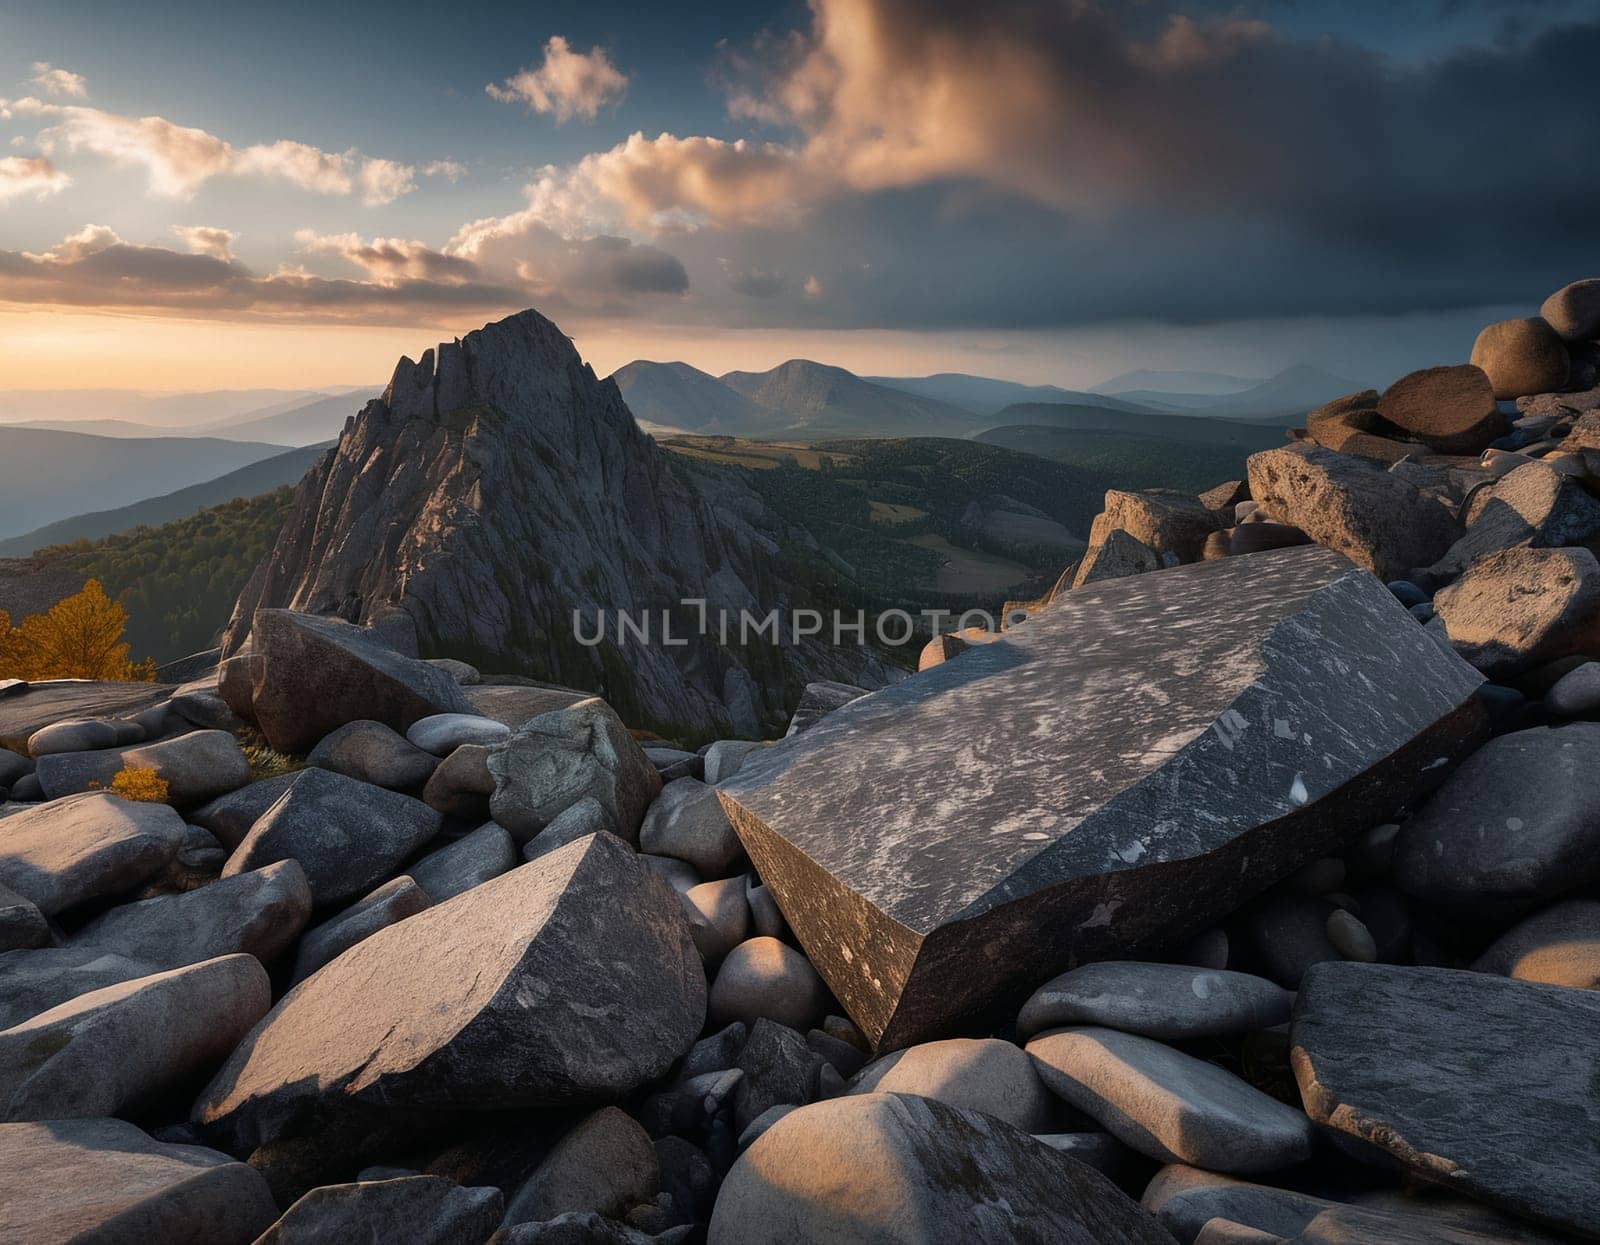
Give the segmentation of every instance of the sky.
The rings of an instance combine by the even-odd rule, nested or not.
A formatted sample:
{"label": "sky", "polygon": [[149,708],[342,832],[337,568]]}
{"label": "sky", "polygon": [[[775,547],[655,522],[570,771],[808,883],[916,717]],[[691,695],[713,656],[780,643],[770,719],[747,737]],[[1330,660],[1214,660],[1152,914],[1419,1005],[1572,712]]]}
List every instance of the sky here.
{"label": "sky", "polygon": [[810,3],[277,4],[0,2],[0,386],[7,388],[297,388],[382,381],[397,359],[528,305],[558,321],[602,374],[634,358],[683,359],[717,373],[810,356],[876,375],[965,371],[1082,386],[1137,366],[1261,375],[1301,361],[1375,384],[1418,366],[1464,359],[1481,323],[1533,310],[1552,288],[1600,271],[1600,5],[1591,0],[1194,0],[814,0]]}

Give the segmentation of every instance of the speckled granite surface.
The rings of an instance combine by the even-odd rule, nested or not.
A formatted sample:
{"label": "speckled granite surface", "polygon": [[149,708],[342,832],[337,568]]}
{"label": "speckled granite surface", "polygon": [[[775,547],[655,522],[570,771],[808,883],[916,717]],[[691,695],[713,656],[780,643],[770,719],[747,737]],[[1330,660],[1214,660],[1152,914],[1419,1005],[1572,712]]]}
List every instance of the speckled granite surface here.
{"label": "speckled granite surface", "polygon": [[919,1040],[1005,995],[1075,963],[1183,936],[1314,856],[1344,841],[1442,777],[1483,725],[1473,693],[1482,676],[1440,650],[1378,581],[1337,554],[1309,545],[1141,575],[1071,592],[1002,638],[832,713],[809,730],[755,756],[721,792],[738,832],[806,950],[861,1027],[883,1047]]}

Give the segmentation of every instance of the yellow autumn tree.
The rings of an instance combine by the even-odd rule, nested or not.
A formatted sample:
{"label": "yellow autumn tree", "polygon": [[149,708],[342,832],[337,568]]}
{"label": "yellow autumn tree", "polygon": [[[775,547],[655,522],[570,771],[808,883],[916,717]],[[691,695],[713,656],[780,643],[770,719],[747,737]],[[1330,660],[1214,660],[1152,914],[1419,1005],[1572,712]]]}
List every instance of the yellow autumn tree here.
{"label": "yellow autumn tree", "polygon": [[90,578],[79,593],[61,600],[46,613],[27,616],[18,628],[11,625],[9,616],[0,611],[0,676],[37,680],[57,678],[77,678],[99,680],[154,680],[154,660],[133,663],[130,658],[130,645],[121,639],[128,619],[123,607],[106,596],[99,582]]}

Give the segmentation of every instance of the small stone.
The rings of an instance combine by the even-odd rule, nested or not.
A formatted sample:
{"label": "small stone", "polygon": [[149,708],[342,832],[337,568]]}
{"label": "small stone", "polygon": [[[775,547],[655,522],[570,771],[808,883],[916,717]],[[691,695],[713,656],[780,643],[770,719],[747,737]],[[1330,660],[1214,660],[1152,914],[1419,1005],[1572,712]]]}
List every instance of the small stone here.
{"label": "small stone", "polygon": [[740,1052],[737,1068],[741,1075],[734,1093],[734,1124],[740,1132],[774,1105],[805,1105],[818,1099],[819,1075],[825,1061],[809,1046],[802,1035],[785,1026],[765,1019],[755,1021]]}
{"label": "small stone", "polygon": [[329,920],[307,931],[300,942],[290,979],[291,988],[370,936],[431,906],[430,896],[410,876],[402,875],[381,886],[370,894]]}
{"label": "small stone", "polygon": [[1328,938],[1327,921],[1332,905],[1323,897],[1281,893],[1265,900],[1249,917],[1249,928],[1266,973],[1283,987],[1296,988],[1305,972],[1314,964],[1340,958],[1338,950]]}
{"label": "small stone", "polygon": [[602,699],[590,698],[567,708],[531,719],[491,752],[488,764],[496,783],[491,805],[493,818],[524,843],[584,796],[595,797],[613,820],[618,834],[628,843],[638,847],[640,824],[648,807],[662,789],[661,777],[615,712]]}
{"label": "small stone", "polygon": [[1340,907],[1329,914],[1326,923],[1326,932],[1329,940],[1344,959],[1365,963],[1374,963],[1379,957],[1374,937],[1358,918]]}
{"label": "small stone", "polygon": [[746,893],[755,935],[783,940],[788,936],[789,930],[770,888],[755,883],[753,875],[748,875],[746,882]]}
{"label": "small stone", "polygon": [[806,1034],[806,1043],[844,1078],[853,1077],[868,1061],[867,1053],[852,1044],[821,1029],[813,1029]]}
{"label": "small stone", "polygon": [[986,1113],[1031,1134],[1048,1130],[1055,1116],[1054,1103],[1028,1055],[1012,1043],[995,1038],[972,1039],[955,1038],[920,1044],[887,1054],[867,1064],[850,1080],[850,1094],[891,1093],[916,1094],[965,1110]]}
{"label": "small stone", "polygon": [[1554,904],[1523,920],[1496,939],[1471,966],[1474,971],[1501,975],[1519,980],[1578,989],[1600,990],[1600,901],[1572,900]]}
{"label": "small stone", "polygon": [[1046,1085],[1073,1106],[1087,1113],[1127,1145],[1160,1162],[1189,1162],[1214,1170],[1247,1174],[1277,1170],[1310,1158],[1314,1132],[1307,1117],[1218,1067],[1149,1039],[1104,1028],[1081,1027],[1053,1030],[1032,1039],[1026,1047]]}
{"label": "small stone", "polygon": [[740,1155],[719,1191],[707,1238],[709,1245],[787,1245],[798,1241],[879,1242],[889,1245],[955,1240],[971,1245],[1013,1245],[1020,1241],[1050,1242],[1054,1245],[1172,1245],[1166,1231],[1096,1171],[1057,1152],[997,1119],[911,1095],[871,1094],[834,1099],[789,1112],[770,1126]]}
{"label": "small stone", "polygon": [[305,870],[316,905],[324,906],[357,897],[392,875],[401,863],[440,831],[441,816],[418,800],[315,767],[301,772],[286,792],[257,822],[229,859],[222,876],[231,877],[288,857],[297,860]]}
{"label": "small stone", "polygon": [[63,798],[6,818],[0,841],[0,884],[33,903],[45,916],[54,916],[88,900],[116,895],[130,890],[162,870],[176,854],[185,839],[183,820],[167,805],[131,802],[108,794],[84,794]]}
{"label": "small stone", "polygon": [[463,744],[474,744],[491,748],[510,737],[511,728],[503,723],[481,715],[461,713],[448,713],[421,718],[407,729],[406,738],[412,745],[437,757],[444,757]]}
{"label": "small stone", "polygon": [[746,898],[746,878],[741,876],[701,884],[689,889],[683,897],[697,948],[708,962],[717,962],[746,938],[750,923],[750,908]]}
{"label": "small stone", "polygon": [[645,852],[676,857],[690,863],[704,878],[728,877],[743,858],[743,849],[715,792],[707,784],[685,778],[667,784],[645,815],[639,835],[639,847]]}
{"label": "small stone", "polygon": [[408,792],[422,790],[438,764],[437,758],[412,744],[387,725],[377,721],[359,720],[341,726],[319,741],[307,757],[307,764],[341,774],[356,780],[396,791]]}
{"label": "small stone", "polygon": [[408,868],[408,874],[434,903],[441,903],[507,872],[519,863],[519,855],[509,833],[493,822],[489,822],[451,844],[427,855]]}
{"label": "small stone", "polygon": [[1026,1002],[1017,1020],[1017,1035],[1022,1041],[1046,1029],[1072,1025],[1097,1025],[1170,1041],[1239,1035],[1288,1022],[1293,993],[1263,978],[1244,973],[1199,969],[1181,965],[1109,960],[1075,968],[1040,987]]}
{"label": "small stone", "polygon": [[264,1178],[249,1166],[202,1147],[160,1144],[130,1123],[110,1118],[0,1124],[0,1234],[7,1240],[34,1245],[84,1241],[100,1245],[154,1245],[158,1242],[203,1242],[207,1245],[250,1245],[275,1219],[278,1213]]}
{"label": "small stone", "polygon": [[719,1028],[739,1019],[750,1025],[764,1017],[804,1033],[823,1015],[827,1004],[827,990],[807,959],[799,952],[771,937],[757,937],[735,947],[724,959],[711,988],[708,1006],[710,1024]]}
{"label": "small stone", "polygon": [[1600,338],[1600,278],[1591,278],[1574,282],[1560,289],[1547,298],[1540,308],[1540,315],[1563,340],[1574,342]]}
{"label": "small stone", "polygon": [[0,1033],[0,1119],[11,1121],[109,1117],[150,1105],[160,1096],[214,1070],[271,1006],[271,988],[264,968],[251,956],[231,955],[91,991]]}
{"label": "small stone", "polygon": [[1544,697],[1544,704],[1552,713],[1565,717],[1581,717],[1600,712],[1600,662],[1586,661],[1561,677]]}
{"label": "small stone", "polygon": [[1504,400],[1564,389],[1568,381],[1570,360],[1560,337],[1542,317],[1531,317],[1495,322],[1481,330],[1471,351],[1470,364],[1482,369],[1488,377],[1496,399]]}
{"label": "small stone", "polygon": [[502,1220],[505,1198],[496,1188],[464,1188],[440,1176],[410,1174],[318,1187],[303,1195],[253,1245],[336,1245],[363,1240],[373,1242],[404,1242],[409,1245],[476,1245],[488,1239]]}
{"label": "small stone", "polygon": [[507,1225],[544,1221],[572,1212],[590,1212],[620,1220],[634,1206],[654,1198],[661,1188],[661,1170],[653,1142],[642,1126],[615,1106],[603,1108],[586,1117],[562,1138],[509,1200],[504,1220]]}
{"label": "small stone", "polygon": [[446,816],[467,821],[484,821],[490,819],[491,803],[495,781],[488,765],[491,750],[483,745],[464,744],[453,751],[435,768],[423,791],[423,802]]}
{"label": "small stone", "polygon": [[115,747],[119,741],[119,734],[112,722],[90,719],[78,719],[59,722],[36,731],[28,739],[28,753],[33,758],[63,753],[105,749]]}

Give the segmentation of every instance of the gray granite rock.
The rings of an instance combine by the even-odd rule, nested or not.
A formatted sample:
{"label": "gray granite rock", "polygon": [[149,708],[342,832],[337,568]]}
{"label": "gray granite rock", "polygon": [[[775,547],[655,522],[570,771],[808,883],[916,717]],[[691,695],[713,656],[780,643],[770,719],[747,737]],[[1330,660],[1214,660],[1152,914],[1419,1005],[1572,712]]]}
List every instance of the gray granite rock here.
{"label": "gray granite rock", "polygon": [[1600,1115],[1600,1057],[1591,1038],[1600,1017],[1600,995],[1465,971],[1329,963],[1311,970],[1297,999],[1291,1034],[1293,1068],[1310,1118],[1372,1146],[1415,1173],[1455,1191],[1565,1231],[1590,1232],[1600,1219],[1600,1168],[1594,1161],[1594,1134]]}
{"label": "gray granite rock", "polygon": [[152,974],[154,966],[124,956],[91,949],[55,946],[0,953],[0,1030],[10,1028],[82,994]]}
{"label": "gray granite rock", "polygon": [[798,1241],[870,1241],[898,1245],[957,1240],[975,1245],[1172,1245],[1164,1229],[1100,1174],[994,1118],[914,1096],[875,1093],[821,1102],[786,1114],[744,1151],[720,1189],[708,1236],[709,1245],[785,1245]]}
{"label": "gray granite rock", "polygon": [[342,1245],[359,1241],[404,1242],[408,1245],[482,1245],[501,1223],[505,1199],[498,1188],[464,1188],[440,1176],[413,1175],[319,1187],[301,1196],[253,1245]]}
{"label": "gray granite rock", "polygon": [[746,896],[751,915],[751,922],[754,934],[786,941],[790,932],[769,887],[755,884],[753,875],[747,875]]}
{"label": "gray granite rock", "polygon": [[417,747],[384,723],[368,720],[358,720],[340,726],[319,741],[306,758],[308,765],[329,770],[359,781],[397,791],[412,792],[421,790],[428,782],[439,762],[437,757]]}
{"label": "gray granite rock", "polygon": [[270,1008],[271,991],[266,972],[253,956],[231,955],[103,988],[80,996],[0,1033],[0,1119],[12,1121],[111,1117],[149,1106],[162,1094],[212,1072]]}
{"label": "gray granite rock", "polygon": [[1571,900],[1557,903],[1523,920],[1496,939],[1471,965],[1474,971],[1498,974],[1520,980],[1587,990],[1600,990],[1600,903],[1592,900]]}
{"label": "gray granite rock", "polygon": [[1515,546],[1540,548],[1583,545],[1600,533],[1600,503],[1575,478],[1556,471],[1545,462],[1534,460],[1512,471],[1472,498],[1465,534],[1426,572],[1413,576],[1419,583],[1444,584],[1456,578],[1476,559]]}
{"label": "gray granite rock", "polygon": [[[640,853],[640,860],[659,875],[679,894],[686,894],[690,889],[702,883],[697,871],[688,863],[672,857]],[[529,851],[539,842],[537,838],[528,845]]]}
{"label": "gray granite rock", "polygon": [[293,944],[311,917],[312,894],[303,868],[292,858],[232,877],[184,894],[157,897],[115,907],[88,923],[71,939],[70,948],[80,953],[127,957],[152,966],[152,971],[170,969],[225,955],[246,953],[269,965]]}
{"label": "gray granite rock", "polygon": [[815,1101],[819,1096],[819,1080],[824,1061],[799,1032],[770,1020],[760,1019],[755,1022],[739,1052],[737,1068],[741,1075],[734,1092],[734,1126],[740,1133],[775,1106],[799,1106]]}
{"label": "gray granite rock", "polygon": [[506,1225],[545,1221],[569,1213],[591,1212],[613,1219],[622,1219],[631,1208],[654,1197],[661,1189],[661,1169],[651,1138],[639,1124],[619,1108],[608,1106],[587,1116],[561,1138],[533,1172],[509,1198],[504,1218]]}
{"label": "gray granite rock", "polygon": [[211,801],[188,814],[189,820],[211,832],[226,849],[232,851],[243,841],[252,826],[296,780],[297,770],[258,780]]}
{"label": "gray granite rock", "polygon": [[449,658],[428,658],[427,663],[447,673],[461,686],[468,687],[481,685],[484,679],[478,668],[466,662]]}
{"label": "gray granite rock", "polygon": [[1143,1159],[1109,1133],[1100,1131],[1034,1134],[1036,1140],[1063,1154],[1092,1167],[1113,1179],[1118,1179],[1144,1163]]}
{"label": "gray granite rock", "polygon": [[465,744],[455,749],[437,765],[423,792],[423,802],[445,815],[459,820],[482,821],[489,819],[495,781],[488,764],[491,750],[483,745]]}
{"label": "gray granite rock", "polygon": [[535,717],[567,707],[589,698],[590,693],[555,686],[539,685],[488,683],[464,688],[476,714],[501,722],[514,730]]}
{"label": "gray granite rock", "polygon": [[66,1245],[70,1242],[92,1242],[96,1245],[151,1245],[156,1242],[250,1245],[278,1214],[264,1179],[251,1167],[199,1146],[158,1144],[132,1124],[107,1118],[0,1124],[0,1239],[33,1245]]}
{"label": "gray granite rock", "polygon": [[771,746],[768,741],[736,740],[719,740],[708,746],[704,755],[705,762],[703,780],[708,785],[715,785],[732,777],[752,754]]}
{"label": "gray granite rock", "polygon": [[1561,676],[1545,695],[1544,704],[1554,714],[1564,717],[1591,716],[1600,711],[1600,662],[1587,661]]}
{"label": "gray granite rock", "polygon": [[1452,646],[1487,676],[1500,681],[1561,657],[1600,652],[1600,563],[1587,548],[1513,548],[1481,558],[1453,583],[1437,592],[1434,603]]}
{"label": "gray granite rock", "polygon": [[1455,904],[1496,903],[1524,907],[1600,879],[1600,789],[1590,780],[1600,762],[1600,722],[1524,730],[1495,738],[1467,760],[1417,813],[1401,825],[1396,841],[1393,867],[1396,884],[1416,898]]}
{"label": "gray granite rock", "polygon": [[298,984],[351,948],[372,935],[430,907],[430,895],[409,876],[403,875],[393,879],[327,921],[307,931],[300,940],[290,979],[291,987]]}
{"label": "gray granite rock", "polygon": [[496,746],[510,736],[511,727],[492,718],[470,713],[447,713],[420,719],[407,730],[406,737],[411,744],[437,757],[444,757],[461,745],[470,743],[488,747]]}
{"label": "gray granite rock", "polygon": [[579,799],[590,796],[598,800],[614,821],[618,835],[637,847],[639,827],[647,808],[661,790],[661,778],[619,717],[603,700],[593,698],[528,721],[489,754],[489,767],[496,783],[490,807],[495,820],[524,843]]}
{"label": "gray granite rock", "polygon": [[171,739],[119,749],[55,754],[39,758],[36,774],[49,800],[80,792],[110,787],[115,775],[123,769],[148,769],[169,785],[168,802],[179,808],[192,808],[249,783],[249,765],[234,735],[223,731],[196,731]]}
{"label": "gray granite rock", "polygon": [[1246,1174],[1277,1170],[1307,1160],[1312,1154],[1313,1128],[1308,1118],[1219,1067],[1152,1040],[1104,1028],[1078,1027],[1052,1030],[1031,1039],[1026,1048],[1046,1086],[1073,1106],[1089,1115],[1127,1145],[1157,1161],[1193,1163],[1214,1170]]}
{"label": "gray granite rock", "polygon": [[259,818],[227,862],[222,877],[232,877],[283,859],[296,859],[305,870],[315,904],[321,907],[357,897],[394,874],[401,863],[436,835],[441,827],[441,815],[418,800],[314,767],[300,772],[284,794]]}
{"label": "gray granite rock", "polygon": [[1114,529],[1107,533],[1103,542],[1090,547],[1083,557],[1073,578],[1072,587],[1076,588],[1098,582],[1151,572],[1162,568],[1159,557],[1151,548],[1121,529]]}
{"label": "gray granite rock", "polygon": [[31,758],[22,755],[0,747],[0,788],[9,787],[26,775],[33,773],[35,766]]}
{"label": "gray granite rock", "polygon": [[68,719],[43,728],[33,733],[27,741],[28,753],[34,758],[64,753],[113,748],[121,741],[117,728],[112,721],[92,719]]}
{"label": "gray granite rock", "polygon": [[810,728],[828,714],[867,694],[867,689],[850,684],[831,681],[815,681],[806,685],[791,717],[786,734],[792,736]]}
{"label": "gray granite rock", "polygon": [[874,1059],[853,1076],[848,1087],[851,1094],[882,1093],[914,1094],[942,1102],[950,1106],[993,1116],[1031,1134],[1049,1130],[1055,1117],[1053,1101],[1028,1055],[1015,1044],[995,1038],[976,1039],[953,1038],[908,1047]]}
{"label": "gray granite rock", "polygon": [[639,847],[645,852],[676,857],[692,865],[703,877],[715,879],[730,876],[745,855],[727,813],[709,785],[688,777],[666,784],[645,815],[639,838]]}
{"label": "gray granite rock", "polygon": [[1340,952],[1329,936],[1327,923],[1334,906],[1325,897],[1279,892],[1268,897],[1252,911],[1248,919],[1248,928],[1265,973],[1282,986],[1295,988],[1312,964],[1341,958]]}
{"label": "gray granite rock", "polygon": [[52,936],[47,919],[34,903],[6,887],[0,884],[0,953],[16,950],[44,947],[50,944]]}
{"label": "gray granite rock", "polygon": [[[587,795],[559,814],[543,829],[526,842],[522,848],[523,857],[529,861],[590,834],[603,833],[616,834],[615,821],[597,799]],[[699,882],[696,876],[691,886]]]}
{"label": "gray granite rock", "polygon": [[1260,889],[1430,788],[1481,736],[1484,712],[1472,694],[1481,678],[1430,640],[1383,585],[1330,551],[1309,546],[1187,566],[1071,592],[997,640],[837,711],[812,730],[774,746],[717,791],[736,829],[816,968],[879,1048],[910,1044],[1074,964],[1166,942],[1232,911]]}
{"label": "gray granite rock", "polygon": [[0,884],[33,903],[45,916],[53,916],[86,901],[125,893],[160,871],[174,857],[184,841],[184,823],[175,811],[166,805],[129,802],[111,795],[90,793],[63,798],[6,818],[0,841]]}
{"label": "gray granite rock", "polygon": [[490,1111],[611,1099],[625,1095],[665,1072],[699,1034],[706,1014],[703,971],[677,897],[616,840],[600,834],[557,851],[370,937],[291,991],[236,1051],[198,1101],[193,1118],[237,1153],[318,1129],[320,1125],[404,1108]]}
{"label": "gray granite rock", "polygon": [[493,822],[489,822],[451,844],[429,854],[408,868],[409,875],[434,903],[441,903],[507,872],[519,863],[519,855],[509,833]]}
{"label": "gray granite rock", "polygon": [[446,712],[472,713],[471,703],[451,676],[421,661],[402,655],[372,631],[340,620],[283,609],[256,609],[250,626],[253,717],[273,747],[288,753],[303,753],[340,726],[356,720],[377,720],[402,733],[419,718]]}
{"label": "gray granite rock", "polygon": [[758,1019],[767,1018],[804,1033],[823,1015],[827,1005],[827,990],[806,957],[787,945],[767,937],[758,937],[737,945],[724,959],[711,986],[708,1007],[710,1024],[719,1028],[738,1020],[753,1025]]}
{"label": "gray granite rock", "polygon": [[1337,550],[1386,581],[1405,577],[1412,568],[1436,562],[1463,533],[1453,514],[1431,497],[1376,464],[1311,445],[1300,444],[1253,454],[1248,462],[1252,495],[1279,520],[1307,533],[1315,542]]}
{"label": "gray granite rock", "polygon": [[27,742],[33,733],[47,726],[70,719],[109,718],[136,714],[168,699],[174,689],[171,684],[136,682],[62,680],[31,683],[18,692],[0,697],[0,746],[20,753],[27,752]]}
{"label": "gray granite rock", "polygon": [[1032,993],[1017,1019],[1017,1035],[1022,1041],[1045,1029],[1074,1025],[1097,1025],[1169,1041],[1216,1036],[1234,1036],[1287,1022],[1293,1000],[1292,993],[1266,979],[1245,973],[1207,970],[1182,965],[1125,961],[1108,961],[1083,966],[1053,979]]}
{"label": "gray granite rock", "polygon": [[1326,932],[1330,941],[1344,959],[1367,963],[1375,962],[1379,958],[1377,944],[1372,934],[1362,921],[1347,910],[1337,908],[1327,916]]}
{"label": "gray granite rock", "polygon": [[718,962],[747,937],[750,924],[750,907],[746,897],[746,878],[742,876],[699,884],[687,891],[683,897],[696,945],[707,962]]}

